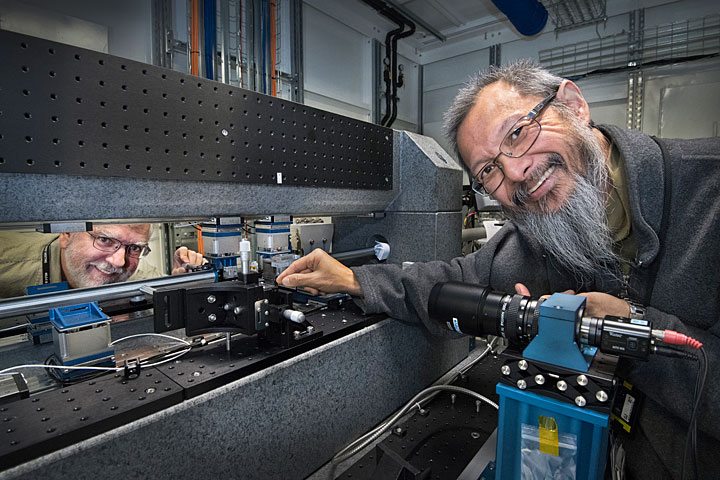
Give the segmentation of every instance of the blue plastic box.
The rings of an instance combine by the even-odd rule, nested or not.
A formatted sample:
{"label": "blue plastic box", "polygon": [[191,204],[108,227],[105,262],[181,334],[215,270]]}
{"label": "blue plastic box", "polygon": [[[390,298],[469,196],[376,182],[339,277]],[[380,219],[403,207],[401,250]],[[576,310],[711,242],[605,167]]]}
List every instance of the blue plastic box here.
{"label": "blue plastic box", "polygon": [[100,322],[104,322],[109,321],[109,317],[99,309],[97,303],[93,302],[89,303],[51,309],[49,313],[49,318],[54,327],[60,331],[65,331],[69,329],[75,329]]}
{"label": "blue plastic box", "polygon": [[503,384],[497,384],[496,391],[500,397],[500,402],[496,461],[497,465],[496,476],[497,480],[521,479],[522,445],[522,424],[539,427],[539,416],[550,417],[555,420],[559,434],[573,434],[577,441],[576,468],[576,480],[589,480],[602,479],[604,475],[609,436],[609,416],[589,409],[581,408],[571,404],[517,389]]}

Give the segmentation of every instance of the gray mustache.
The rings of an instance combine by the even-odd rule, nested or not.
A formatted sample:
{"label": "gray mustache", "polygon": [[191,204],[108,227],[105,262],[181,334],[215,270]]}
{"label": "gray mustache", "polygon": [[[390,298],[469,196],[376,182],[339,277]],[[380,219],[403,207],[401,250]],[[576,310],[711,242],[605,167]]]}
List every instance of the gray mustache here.
{"label": "gray mustache", "polygon": [[[521,207],[525,205],[529,196],[529,190],[539,178],[534,178],[538,175],[534,175],[529,180],[525,182],[516,189],[511,196],[511,202],[517,207]],[[543,165],[536,168],[536,172],[544,172],[548,169],[554,166],[559,166],[563,168],[565,167],[565,162],[562,156],[557,153],[552,153],[547,158]]]}

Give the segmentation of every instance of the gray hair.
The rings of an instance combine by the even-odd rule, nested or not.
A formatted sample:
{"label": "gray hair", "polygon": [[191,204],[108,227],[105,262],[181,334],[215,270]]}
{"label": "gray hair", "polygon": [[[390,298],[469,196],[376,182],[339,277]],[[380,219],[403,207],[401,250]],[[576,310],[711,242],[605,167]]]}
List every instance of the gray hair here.
{"label": "gray hair", "polygon": [[[487,70],[474,75],[458,92],[450,108],[444,115],[444,123],[443,130],[458,158],[462,160],[458,150],[457,139],[458,129],[476,102],[479,93],[487,86],[499,81],[505,82],[513,87],[523,95],[539,97],[546,97],[556,91],[564,79],[551,73],[538,65],[530,59],[521,59],[502,66],[492,66]],[[558,110],[565,116],[571,111],[558,102],[554,102],[549,106]]]}

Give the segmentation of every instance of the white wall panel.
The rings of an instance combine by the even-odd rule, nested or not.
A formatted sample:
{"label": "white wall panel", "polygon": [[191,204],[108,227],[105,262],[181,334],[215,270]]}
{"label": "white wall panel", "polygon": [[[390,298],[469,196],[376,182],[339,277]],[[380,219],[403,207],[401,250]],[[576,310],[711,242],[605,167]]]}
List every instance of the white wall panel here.
{"label": "white wall panel", "polygon": [[424,92],[451,86],[459,86],[463,84],[475,73],[486,68],[489,64],[489,49],[483,49],[424,65],[424,83],[423,88]]}
{"label": "white wall panel", "polygon": [[371,108],[372,75],[371,60],[371,40],[331,17],[306,4],[303,12],[304,82],[306,93],[315,94],[331,99],[356,107],[346,113],[336,112],[352,116],[357,113],[357,108],[365,110],[369,116]]}

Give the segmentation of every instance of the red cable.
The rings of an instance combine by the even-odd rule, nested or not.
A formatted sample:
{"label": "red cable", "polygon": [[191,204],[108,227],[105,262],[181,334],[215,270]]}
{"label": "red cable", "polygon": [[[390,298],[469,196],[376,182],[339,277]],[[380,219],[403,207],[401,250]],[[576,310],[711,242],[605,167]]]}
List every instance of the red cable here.
{"label": "red cable", "polygon": [[671,330],[664,330],[663,342],[668,344],[681,345],[687,345],[692,347],[698,349],[704,345],[697,340],[684,334]]}

